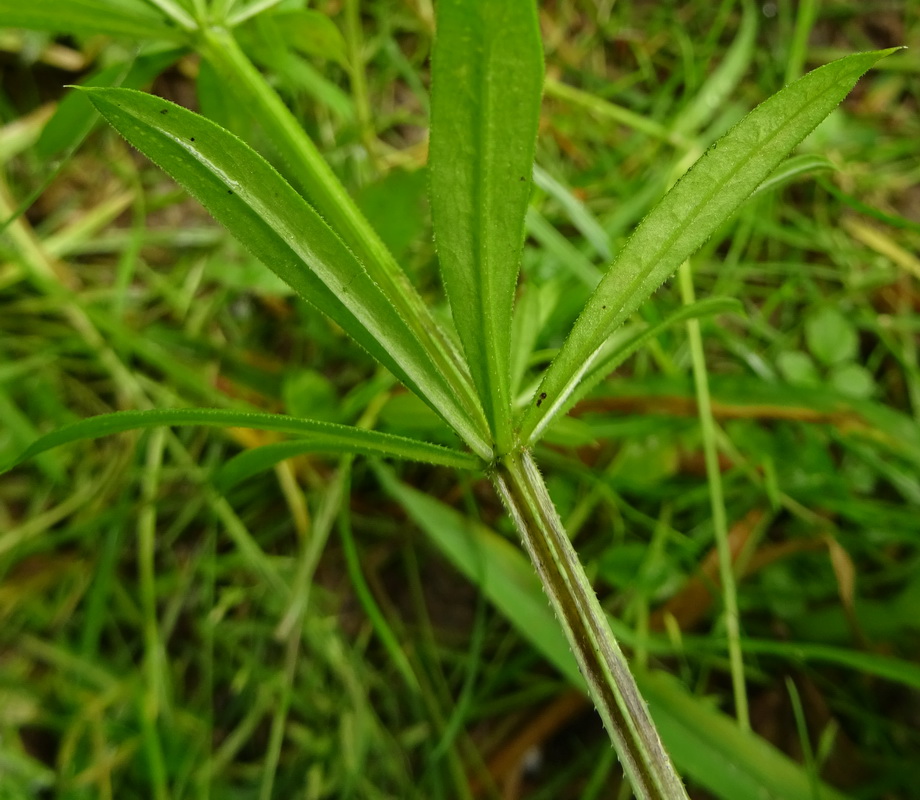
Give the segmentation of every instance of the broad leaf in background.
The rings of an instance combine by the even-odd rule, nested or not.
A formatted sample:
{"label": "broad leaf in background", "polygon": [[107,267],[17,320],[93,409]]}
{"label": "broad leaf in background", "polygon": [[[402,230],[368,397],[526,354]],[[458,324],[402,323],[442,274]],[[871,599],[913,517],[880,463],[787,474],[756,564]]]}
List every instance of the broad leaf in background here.
{"label": "broad leaf in background", "polygon": [[526,442],[538,441],[549,421],[565,407],[572,392],[595,364],[609,335],[730,217],[747,197],[769,176],[791,150],[837,106],[864,72],[894,49],[851,55],[811,72],[761,104],[715,144],[696,163],[635,230],[582,311],[559,354],[552,363],[522,421],[520,438]]}
{"label": "broad leaf in background", "polygon": [[431,207],[440,267],[455,323],[500,453],[506,451],[511,443],[509,386],[512,307],[523,244],[524,219],[530,195],[543,74],[542,46],[535,5],[517,0],[492,0],[486,3],[469,0],[441,0],[437,6],[438,27],[432,53],[431,128],[429,158]]}
{"label": "broad leaf in background", "polygon": [[93,104],[124,137],[195,196],[244,246],[317,308],[328,315],[391,371],[430,404],[478,455],[488,457],[490,450],[475,423],[459,403],[427,351],[360,262],[317,213],[262,157],[233,135],[208,120],[174,104],[143,93],[124,89],[85,89]]}

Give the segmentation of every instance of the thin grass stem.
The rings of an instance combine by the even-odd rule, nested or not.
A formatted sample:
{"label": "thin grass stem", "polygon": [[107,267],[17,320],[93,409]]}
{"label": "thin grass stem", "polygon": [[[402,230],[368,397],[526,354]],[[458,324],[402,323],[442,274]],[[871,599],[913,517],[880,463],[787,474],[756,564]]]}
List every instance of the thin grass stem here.
{"label": "thin grass stem", "polygon": [[[707,371],[699,320],[693,319],[687,321],[687,327],[694,378],[713,522],[719,562],[735,708],[739,725],[745,731],[750,731],[750,725],[741,644],[740,624],[733,564],[728,535],[728,526],[718,456],[715,423],[712,410]],[[679,270],[679,282],[682,300],[686,306],[696,302],[690,262],[686,261]]]}
{"label": "thin grass stem", "polygon": [[166,436],[166,429],[157,429],[151,435],[147,449],[147,458],[142,484],[142,507],[138,521],[138,574],[143,616],[144,654],[144,686],[140,702],[144,747],[147,756],[153,800],[166,800],[170,797],[163,749],[158,727],[162,699],[165,695],[163,670],[164,664],[156,608],[157,604],[155,578],[155,548],[157,515],[155,502],[159,488],[162,460]]}

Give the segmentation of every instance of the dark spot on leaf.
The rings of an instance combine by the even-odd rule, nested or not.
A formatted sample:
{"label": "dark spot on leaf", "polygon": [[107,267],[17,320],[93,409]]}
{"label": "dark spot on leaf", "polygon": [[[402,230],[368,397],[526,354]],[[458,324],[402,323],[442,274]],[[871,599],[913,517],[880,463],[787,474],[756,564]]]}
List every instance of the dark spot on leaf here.
{"label": "dark spot on leaf", "polygon": [[160,112],[163,116],[164,115],[168,114],[168,110],[167,108],[163,108]]}
{"label": "dark spot on leaf", "polygon": [[228,189],[227,192],[228,195],[232,195],[234,194],[233,191]]}
{"label": "dark spot on leaf", "polygon": [[540,395],[541,400],[542,399],[545,399],[547,396],[546,392],[542,392]]}
{"label": "dark spot on leaf", "polygon": [[522,176],[518,179],[522,182],[524,182],[526,177]]}
{"label": "dark spot on leaf", "polygon": [[190,137],[190,141],[193,142],[195,142],[195,137]]}
{"label": "dark spot on leaf", "polygon": [[602,307],[603,310],[606,310],[608,306],[604,305]]}
{"label": "dark spot on leaf", "polygon": [[538,399],[535,406],[540,407],[542,403],[542,399]]}

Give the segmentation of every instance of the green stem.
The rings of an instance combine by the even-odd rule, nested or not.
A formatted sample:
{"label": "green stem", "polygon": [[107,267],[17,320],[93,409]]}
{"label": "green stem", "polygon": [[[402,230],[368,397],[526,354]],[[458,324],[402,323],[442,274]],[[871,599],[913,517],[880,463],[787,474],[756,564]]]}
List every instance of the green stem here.
{"label": "green stem", "polygon": [[616,122],[646,134],[653,138],[664,141],[671,145],[680,149],[688,149],[692,142],[681,134],[672,131],[654,120],[555,79],[549,77],[545,79],[544,90],[547,95],[580,106],[602,118]]}
{"label": "green stem", "polygon": [[159,732],[160,707],[164,693],[163,652],[158,625],[155,571],[156,509],[155,500],[159,488],[166,429],[154,430],[148,445],[146,467],[142,482],[143,505],[138,520],[138,574],[143,616],[144,648],[144,684],[141,705],[143,740],[151,776],[151,791],[155,800],[166,800],[170,797],[163,748]]}
{"label": "green stem", "polygon": [[[736,716],[741,730],[750,731],[750,725],[741,646],[740,620],[731,551],[728,536],[728,528],[717,448],[715,423],[713,418],[706,365],[699,320],[690,319],[687,325],[707,476],[722,588]],[[679,282],[683,303],[688,306],[695,301],[690,263],[685,261],[679,270]]]}
{"label": "green stem", "polygon": [[529,451],[524,450],[506,455],[496,463],[492,479],[516,526],[575,655],[591,696],[601,716],[638,800],[687,800],[687,794],[663,746],[623,654],[614,638],[604,613],[556,511],[541,475]]}
{"label": "green stem", "polygon": [[377,166],[377,156],[376,135],[365,75],[365,63],[363,55],[363,35],[360,12],[360,0],[347,0],[345,7],[345,35],[348,52],[349,71],[352,94],[355,103],[356,113],[360,136],[372,166]]}

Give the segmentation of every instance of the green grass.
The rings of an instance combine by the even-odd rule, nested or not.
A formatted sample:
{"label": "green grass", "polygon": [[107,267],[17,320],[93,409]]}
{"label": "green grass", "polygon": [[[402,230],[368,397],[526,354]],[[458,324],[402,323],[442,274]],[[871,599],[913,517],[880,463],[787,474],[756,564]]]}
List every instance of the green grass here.
{"label": "green grass", "polygon": [[[776,16],[742,15],[740,3],[692,4],[675,13],[652,4],[568,2],[542,11],[547,79],[512,353],[510,397],[528,397],[610,258],[682,168],[750,108],[808,69],[855,51],[906,44],[916,47],[883,61],[799,151],[826,161],[751,200],[691,260],[696,296],[736,298],[745,311],[701,319],[702,360],[680,324],[658,334],[553,429],[537,450],[553,498],[639,676],[658,723],[670,736],[693,798],[728,792],[784,781],[811,798],[816,776],[852,797],[911,798],[920,737],[916,734],[920,373],[918,362],[917,57],[920,23],[907,2],[881,14],[825,1],[809,26],[805,4],[776,3]],[[213,477],[242,448],[273,442],[269,434],[182,427],[79,443],[44,454],[0,479],[0,797],[502,797],[617,796],[622,773],[588,704],[569,692],[579,679],[547,604],[487,483],[439,467],[387,466],[307,454],[218,493]],[[204,406],[312,417],[456,447],[431,409],[409,395],[330,323],[270,279],[199,207],[105,127],[54,152],[33,112],[91,70],[108,67],[128,85],[130,45],[10,31],[2,41],[12,67],[0,97],[0,220],[40,193],[0,239],[0,463],[49,430],[112,409]],[[269,67],[277,85],[439,319],[445,314],[425,197],[430,3],[350,2],[332,21],[343,32]],[[722,596],[714,590],[716,534],[704,451],[715,446],[730,544],[738,554],[735,594],[752,739],[725,728],[736,713]],[[202,109],[286,167],[255,115],[235,105],[194,57],[185,56],[155,82],[154,92],[187,106],[199,87]],[[676,281],[639,310],[630,323],[656,324],[682,306]],[[709,379],[713,426],[701,427],[692,382],[694,363]],[[802,768],[766,761],[764,739],[790,755]],[[682,725],[710,736],[681,737]]]}

